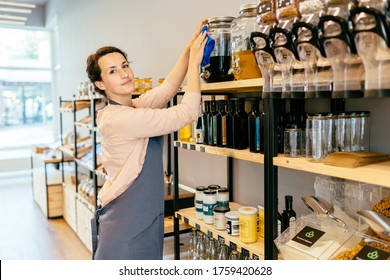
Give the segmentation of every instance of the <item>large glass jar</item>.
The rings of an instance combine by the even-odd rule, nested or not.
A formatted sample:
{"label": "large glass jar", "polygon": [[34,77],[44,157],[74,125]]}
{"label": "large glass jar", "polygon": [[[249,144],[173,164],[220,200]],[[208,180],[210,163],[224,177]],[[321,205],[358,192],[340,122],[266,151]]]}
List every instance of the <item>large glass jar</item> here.
{"label": "large glass jar", "polygon": [[257,13],[257,2],[252,2],[254,3],[245,4],[240,7],[239,16],[231,22],[231,41],[232,63],[233,74],[236,80],[256,78],[261,78],[260,68],[257,65],[255,57],[250,47],[250,37],[251,33],[257,30],[258,26],[256,21]]}
{"label": "large glass jar", "polygon": [[201,76],[204,81],[208,83],[216,82],[229,81],[234,80],[234,75],[229,73],[231,65],[231,49],[230,28],[231,24],[235,17],[227,16],[216,16],[208,19],[209,25],[208,34],[211,38],[215,40],[215,46],[213,50],[210,55],[210,64],[202,67],[201,72]]}

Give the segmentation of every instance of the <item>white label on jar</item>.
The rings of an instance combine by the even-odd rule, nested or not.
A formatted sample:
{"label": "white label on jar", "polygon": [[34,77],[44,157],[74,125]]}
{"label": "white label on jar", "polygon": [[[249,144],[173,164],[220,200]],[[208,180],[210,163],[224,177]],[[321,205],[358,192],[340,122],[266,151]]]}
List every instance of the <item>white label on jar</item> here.
{"label": "white label on jar", "polygon": [[199,212],[203,212],[203,201],[200,200],[196,200],[195,203],[196,211]]}
{"label": "white label on jar", "polygon": [[228,234],[234,236],[238,236],[239,234],[239,221],[237,220],[226,220],[226,229]]}
{"label": "white label on jar", "polygon": [[226,229],[226,219],[224,213],[216,213],[215,211],[214,216],[214,227],[218,230],[222,230]]}

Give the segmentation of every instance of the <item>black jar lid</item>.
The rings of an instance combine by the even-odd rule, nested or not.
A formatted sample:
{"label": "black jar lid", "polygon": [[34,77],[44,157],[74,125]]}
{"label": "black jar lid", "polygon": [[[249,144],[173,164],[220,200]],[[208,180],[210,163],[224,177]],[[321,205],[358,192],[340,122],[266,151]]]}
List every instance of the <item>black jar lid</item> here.
{"label": "black jar lid", "polygon": [[214,184],[212,185],[208,185],[208,189],[215,190],[217,190],[221,188],[219,185]]}
{"label": "black jar lid", "polygon": [[218,191],[218,193],[224,192],[228,192],[230,191],[226,188],[219,188]]}
{"label": "black jar lid", "polygon": [[206,189],[206,191],[205,189],[203,193],[209,195],[215,194],[218,192],[216,190]]}
{"label": "black jar lid", "polygon": [[221,213],[226,213],[230,211],[230,208],[226,206],[215,206],[213,209],[214,212]]}
{"label": "black jar lid", "polygon": [[197,188],[196,186],[196,191],[203,191],[209,189],[205,186],[198,186]]}

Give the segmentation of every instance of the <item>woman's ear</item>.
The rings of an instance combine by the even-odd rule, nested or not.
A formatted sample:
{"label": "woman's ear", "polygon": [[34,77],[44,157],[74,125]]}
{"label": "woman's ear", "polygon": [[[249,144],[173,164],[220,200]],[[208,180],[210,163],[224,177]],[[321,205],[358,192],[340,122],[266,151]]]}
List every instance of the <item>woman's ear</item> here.
{"label": "woman's ear", "polygon": [[95,82],[96,87],[97,87],[101,90],[105,90],[105,87],[103,83],[104,82],[98,81]]}

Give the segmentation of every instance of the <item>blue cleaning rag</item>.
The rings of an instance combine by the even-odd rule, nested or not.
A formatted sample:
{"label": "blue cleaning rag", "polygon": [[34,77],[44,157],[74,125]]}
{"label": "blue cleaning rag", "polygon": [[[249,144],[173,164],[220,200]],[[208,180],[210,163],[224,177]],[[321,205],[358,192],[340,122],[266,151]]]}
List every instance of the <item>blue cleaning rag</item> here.
{"label": "blue cleaning rag", "polygon": [[[208,35],[206,36],[207,38],[206,45],[205,45],[203,58],[201,64],[202,67],[204,67],[210,64],[210,56],[215,46],[215,40]],[[207,25],[204,25],[202,28],[201,32],[203,33],[203,32],[207,31],[208,27]]]}

